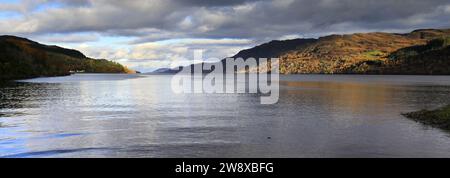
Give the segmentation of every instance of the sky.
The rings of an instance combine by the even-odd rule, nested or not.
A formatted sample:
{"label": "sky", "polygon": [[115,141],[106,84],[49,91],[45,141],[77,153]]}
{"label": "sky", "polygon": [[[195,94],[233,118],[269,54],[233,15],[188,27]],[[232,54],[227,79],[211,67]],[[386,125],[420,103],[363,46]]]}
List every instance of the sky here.
{"label": "sky", "polygon": [[310,37],[319,37],[324,35],[379,31],[400,33],[425,28],[450,28],[450,0],[444,0],[254,0],[87,0],[0,0],[0,35],[14,35],[28,38],[42,43],[77,49],[90,57],[114,60],[136,70],[147,72],[160,68],[182,65],[192,62],[194,50],[203,50],[205,60],[217,60],[234,55],[241,50],[274,40],[280,40]]}

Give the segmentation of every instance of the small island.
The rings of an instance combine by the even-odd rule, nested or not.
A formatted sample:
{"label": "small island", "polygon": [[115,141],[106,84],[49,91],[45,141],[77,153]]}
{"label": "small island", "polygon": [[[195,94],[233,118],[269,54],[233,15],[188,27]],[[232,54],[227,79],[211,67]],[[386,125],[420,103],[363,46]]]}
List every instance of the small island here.
{"label": "small island", "polygon": [[423,110],[415,112],[408,113],[402,114],[406,117],[418,122],[438,128],[446,130],[450,130],[450,105],[434,110]]}

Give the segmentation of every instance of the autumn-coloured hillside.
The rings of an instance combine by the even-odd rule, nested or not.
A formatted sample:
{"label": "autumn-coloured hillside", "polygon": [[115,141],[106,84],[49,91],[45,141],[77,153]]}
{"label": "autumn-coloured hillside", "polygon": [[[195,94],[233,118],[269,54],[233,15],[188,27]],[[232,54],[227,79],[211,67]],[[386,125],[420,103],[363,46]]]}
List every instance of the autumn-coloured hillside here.
{"label": "autumn-coloured hillside", "polygon": [[[362,33],[347,35],[333,35],[320,38],[315,42],[280,56],[280,68],[281,72],[286,74],[307,73],[323,73],[330,74],[337,73],[382,74],[397,73],[401,74],[401,72],[390,71],[386,68],[374,70],[373,66],[377,67],[389,63],[389,56],[398,50],[412,46],[425,45],[430,41],[437,38],[444,38],[450,35],[450,29],[440,30],[427,29],[425,30],[418,30],[405,34],[381,33]],[[414,72],[410,72],[407,74],[414,74]]]}

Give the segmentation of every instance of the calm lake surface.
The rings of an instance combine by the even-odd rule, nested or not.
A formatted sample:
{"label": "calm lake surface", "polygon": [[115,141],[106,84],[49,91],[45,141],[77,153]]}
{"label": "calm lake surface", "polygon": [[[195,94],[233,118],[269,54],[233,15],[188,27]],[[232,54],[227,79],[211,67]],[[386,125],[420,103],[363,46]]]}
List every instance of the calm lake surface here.
{"label": "calm lake surface", "polygon": [[430,109],[450,104],[450,76],[370,76],[348,75],[299,75],[281,76],[280,103],[273,105],[259,105],[259,95],[243,94],[173,94],[170,85],[172,76],[159,75],[78,74],[74,76],[26,80],[0,87],[0,157],[214,157],[450,157],[450,134],[441,130],[428,127],[404,118],[400,113],[425,109]]}

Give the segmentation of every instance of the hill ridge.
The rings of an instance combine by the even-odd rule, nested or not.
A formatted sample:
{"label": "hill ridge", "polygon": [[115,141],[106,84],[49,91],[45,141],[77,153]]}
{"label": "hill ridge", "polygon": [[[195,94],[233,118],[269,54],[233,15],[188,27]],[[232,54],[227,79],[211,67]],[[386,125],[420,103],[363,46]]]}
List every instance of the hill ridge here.
{"label": "hill ridge", "polygon": [[6,80],[23,79],[44,76],[58,76],[69,75],[73,71],[82,71],[96,73],[127,73],[134,72],[117,63],[103,59],[93,59],[86,56],[78,50],[65,48],[53,45],[45,45],[25,38],[8,35],[0,36],[0,80]]}

